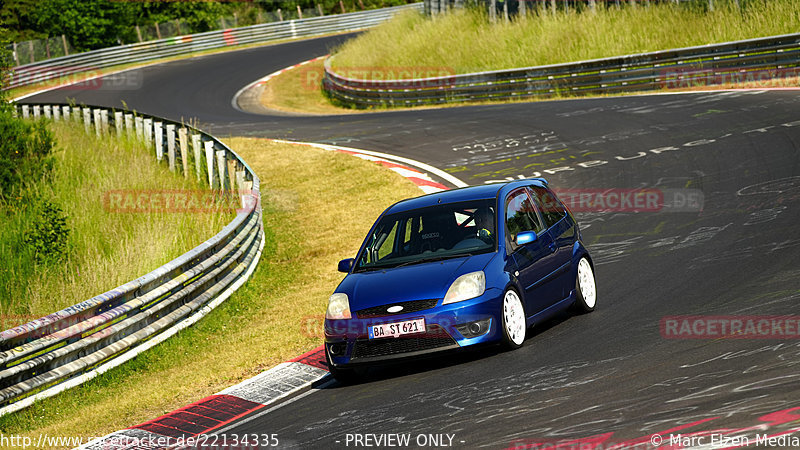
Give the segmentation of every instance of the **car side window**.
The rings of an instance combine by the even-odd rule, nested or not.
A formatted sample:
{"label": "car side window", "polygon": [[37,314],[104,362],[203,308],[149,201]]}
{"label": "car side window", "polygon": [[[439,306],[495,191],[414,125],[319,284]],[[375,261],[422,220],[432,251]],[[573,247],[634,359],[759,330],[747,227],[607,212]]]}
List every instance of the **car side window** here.
{"label": "car side window", "polygon": [[517,248],[515,240],[517,234],[524,231],[533,231],[537,233],[541,232],[543,228],[530,197],[525,189],[520,189],[511,193],[506,202],[506,215],[505,219],[506,225],[506,232],[510,247],[513,250]]}
{"label": "car side window", "polygon": [[566,209],[553,192],[548,188],[537,186],[530,186],[534,198],[541,212],[547,228],[549,228],[566,216]]}
{"label": "car side window", "polygon": [[377,230],[362,257],[361,264],[375,263],[388,256],[392,255],[398,228],[397,223],[393,223],[392,228],[388,230],[384,229]]}

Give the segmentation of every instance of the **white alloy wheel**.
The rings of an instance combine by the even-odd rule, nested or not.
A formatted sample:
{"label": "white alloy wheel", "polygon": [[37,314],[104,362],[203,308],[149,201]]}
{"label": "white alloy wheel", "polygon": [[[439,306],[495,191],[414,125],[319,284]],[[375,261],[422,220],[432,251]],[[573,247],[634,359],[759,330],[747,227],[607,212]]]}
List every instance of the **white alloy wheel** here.
{"label": "white alloy wheel", "polygon": [[503,300],[503,319],[504,339],[506,346],[513,349],[521,346],[524,341],[526,332],[526,321],[524,308],[518,294],[512,289],[508,289],[505,294]]}
{"label": "white alloy wheel", "polygon": [[591,312],[595,307],[597,294],[594,274],[591,266],[586,257],[584,257],[579,261],[577,275],[577,304],[578,308],[585,312]]}

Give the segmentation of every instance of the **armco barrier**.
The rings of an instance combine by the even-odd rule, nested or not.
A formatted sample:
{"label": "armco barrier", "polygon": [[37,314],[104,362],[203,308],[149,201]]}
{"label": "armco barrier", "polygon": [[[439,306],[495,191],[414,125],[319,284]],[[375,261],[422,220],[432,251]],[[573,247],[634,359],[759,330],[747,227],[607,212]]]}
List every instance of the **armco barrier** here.
{"label": "armco barrier", "polygon": [[4,84],[4,89],[23,86],[80,73],[91,72],[118,65],[145,62],[162,58],[238,45],[262,43],[283,39],[303,37],[368,28],[389,19],[396,12],[408,9],[422,10],[422,3],[365,11],[269,23],[209,32],[107,48],[48,60],[16,67],[10,80]]}
{"label": "armco barrier", "polygon": [[196,176],[219,196],[233,196],[235,203],[242,202],[236,217],[217,234],[188,252],[152,272],[98,296],[49,315],[0,333],[0,415],[21,409],[39,399],[53,395],[121,363],[194,322],[223,301],[249,278],[259,259],[264,245],[264,236],[260,200],[260,181],[250,167],[231,149],[214,137],[194,128],[164,119],[95,107],[75,107],[67,105],[41,105],[17,104],[17,114],[26,117],[45,117],[54,120],[72,120],[84,123],[87,132],[116,135],[120,138],[140,139],[154,150],[159,161],[166,159],[171,170],[184,172],[184,176]]}
{"label": "armco barrier", "polygon": [[457,102],[589,94],[608,94],[672,88],[694,87],[740,81],[750,82],[757,88],[779,77],[797,86],[797,77],[800,73],[800,33],[747,40],[570,63],[411,80],[367,80],[348,77],[332,69],[333,57],[326,59],[323,83],[328,95],[347,105],[360,108],[379,106],[411,106]]}

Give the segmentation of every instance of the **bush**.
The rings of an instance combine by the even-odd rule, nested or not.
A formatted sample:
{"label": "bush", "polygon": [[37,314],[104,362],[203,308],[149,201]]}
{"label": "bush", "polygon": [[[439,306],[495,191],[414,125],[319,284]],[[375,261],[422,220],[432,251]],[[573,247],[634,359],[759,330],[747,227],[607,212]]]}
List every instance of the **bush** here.
{"label": "bush", "polygon": [[0,201],[13,199],[19,192],[34,183],[43,179],[51,172],[54,162],[52,155],[54,144],[53,136],[43,121],[32,123],[13,117],[10,109],[4,108],[0,111],[0,134],[3,138],[0,142]]}
{"label": "bush", "polygon": [[63,262],[67,258],[69,247],[69,229],[67,223],[67,217],[59,206],[48,200],[42,200],[38,206],[36,215],[29,225],[22,240],[32,252],[37,263],[44,264]]}

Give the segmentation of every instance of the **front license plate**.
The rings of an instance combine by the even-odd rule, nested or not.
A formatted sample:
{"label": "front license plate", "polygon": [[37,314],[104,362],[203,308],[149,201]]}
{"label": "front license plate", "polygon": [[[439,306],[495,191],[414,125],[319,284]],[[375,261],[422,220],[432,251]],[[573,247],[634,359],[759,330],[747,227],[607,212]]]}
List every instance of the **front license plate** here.
{"label": "front license plate", "polygon": [[412,320],[388,324],[374,325],[368,327],[369,333],[369,339],[385,338],[390,337],[397,337],[405,335],[421,333],[425,332],[425,319],[422,318]]}

